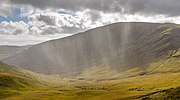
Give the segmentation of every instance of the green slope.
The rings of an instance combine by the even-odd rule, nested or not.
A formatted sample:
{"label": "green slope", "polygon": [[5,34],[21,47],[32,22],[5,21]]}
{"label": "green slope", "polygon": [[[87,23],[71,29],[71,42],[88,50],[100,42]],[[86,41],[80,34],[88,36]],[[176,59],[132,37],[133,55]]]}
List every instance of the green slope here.
{"label": "green slope", "polygon": [[[1,62],[0,65],[0,99],[4,98],[6,100],[35,100],[33,99],[40,100],[55,100],[53,99],[68,100],[100,100],[104,99],[109,100],[126,100],[141,99],[164,100],[166,97],[169,100],[177,100],[173,98],[178,98],[179,91],[180,81],[180,49],[175,51],[171,51],[166,59],[162,58],[161,60],[151,63],[148,66],[132,68],[133,69],[125,70],[120,72],[117,70],[111,68],[104,63],[100,63],[90,68],[83,70],[81,74],[78,77],[71,79],[64,78],[61,82],[53,80],[51,76],[50,78],[25,70],[17,67],[7,65]],[[49,83],[47,81],[54,81],[54,83],[50,85],[44,85]]]}
{"label": "green slope", "polygon": [[140,98],[143,100],[179,100],[180,98],[180,87],[176,88],[172,88],[165,90],[163,90],[155,92],[145,95]]}
{"label": "green slope", "polygon": [[[1,63],[0,64],[0,99],[7,100],[104,100],[102,99],[109,100],[126,100],[143,99],[147,100],[150,98],[154,100],[164,100],[164,98],[171,98],[168,100],[177,100],[172,98],[172,96],[179,97],[179,91],[180,81],[180,73],[175,69],[179,68],[178,63],[176,62],[180,61],[178,57],[175,57],[178,52],[176,52],[167,60],[162,60],[161,62],[157,62],[149,65],[149,69],[137,68],[122,72],[120,72],[111,69],[106,66],[102,65],[96,66],[93,68],[85,70],[81,77],[74,79],[69,79],[65,78],[60,82],[55,80],[55,84],[47,85],[43,85],[49,81],[54,80],[54,79],[43,76],[17,67],[11,66]],[[174,70],[168,71],[161,70],[157,71],[151,70],[160,67],[167,67],[173,65]],[[171,60],[171,63],[164,63],[162,62],[166,62]],[[151,67],[156,65],[158,67]]]}
{"label": "green slope", "polygon": [[[149,94],[156,93],[154,92],[166,90],[170,88],[175,88],[180,86],[180,73],[162,73],[160,74],[156,74],[139,76],[135,77],[117,80],[108,80],[97,82],[82,80],[72,80],[63,85],[58,85],[49,87],[45,87],[41,89],[36,89],[35,91],[31,91],[24,93],[21,95],[14,96],[4,99],[5,100],[129,100],[140,99],[145,96]],[[159,98],[155,100],[165,100]],[[165,97],[167,95],[163,96],[161,97]],[[170,95],[174,95],[172,94],[167,94]]]}
{"label": "green slope", "polygon": [[41,83],[44,82],[40,79],[41,77],[41,76],[35,73],[28,71],[22,69],[17,67],[11,66],[8,65],[1,62],[0,63],[0,99],[2,98],[11,96],[16,95],[20,95],[23,91],[32,90],[38,87],[40,87],[44,85],[46,85]]}
{"label": "green slope", "polygon": [[107,80],[113,80],[122,79],[126,78],[139,76],[146,75],[154,74],[159,73],[175,73],[180,72],[180,50],[171,50],[168,55],[165,56],[167,57],[161,58],[158,60],[148,64],[149,65],[144,66],[134,67],[120,71],[117,70],[112,68],[107,64],[103,62],[100,63],[95,65],[92,67],[86,69],[82,71],[82,73],[77,77],[82,78],[89,80],[96,80],[100,81]]}

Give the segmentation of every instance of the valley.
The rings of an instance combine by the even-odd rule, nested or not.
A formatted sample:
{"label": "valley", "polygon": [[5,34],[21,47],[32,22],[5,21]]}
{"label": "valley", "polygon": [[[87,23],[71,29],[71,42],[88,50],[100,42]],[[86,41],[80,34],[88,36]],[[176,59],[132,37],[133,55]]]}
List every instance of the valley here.
{"label": "valley", "polygon": [[[57,84],[53,86],[52,83],[49,87],[41,88],[29,91],[24,92],[20,95],[13,96],[5,99],[3,100],[35,100],[64,100],[93,100],[100,100],[104,99],[109,100],[132,100],[134,99],[141,100],[143,96],[151,93],[168,89],[172,88],[176,88],[179,87],[179,81],[180,73],[171,73],[167,74],[159,74],[143,76],[136,77],[119,80],[110,80],[98,82],[94,82],[83,80],[78,80],[70,81],[72,85],[67,85],[70,83],[68,82],[58,85]],[[167,98],[171,100],[178,100],[179,96],[179,92],[177,91],[176,95],[172,95],[177,97],[175,98],[177,99],[173,99],[173,97],[169,97]],[[162,99],[160,100],[164,100],[162,95],[160,95]],[[172,80],[175,79],[177,80]]]}
{"label": "valley", "polygon": [[[162,97],[158,100],[164,100],[164,96],[162,95],[161,91],[165,91],[170,89],[175,91],[173,97],[171,94],[170,96],[166,95],[166,98],[173,100],[178,100],[179,96],[179,90],[175,90],[180,86],[180,71],[173,72],[153,73],[152,74],[142,75],[137,74],[136,76],[131,76],[132,71],[126,72],[126,76],[129,73],[130,76],[127,76],[123,78],[118,76],[112,78],[113,74],[118,75],[109,69],[109,75],[107,71],[103,74],[101,71],[105,71],[105,67],[100,70],[97,69],[98,72],[94,75],[95,74],[89,74],[87,78],[84,74],[84,77],[80,76],[76,78],[65,78],[58,76],[47,76],[41,75],[28,71],[1,64],[0,79],[1,88],[0,89],[1,93],[0,98],[3,100],[85,100],[100,100],[104,99],[109,100],[147,100],[143,98],[152,98],[152,100],[157,100],[155,99]],[[94,69],[93,72],[97,72]],[[170,91],[166,93],[171,93]],[[123,73],[118,73],[121,74]]]}
{"label": "valley", "polygon": [[180,26],[176,24],[166,23],[165,24],[155,23],[126,22],[124,23],[117,23],[97,28],[73,35],[65,38],[44,42],[36,45],[19,47],[20,46],[0,46],[0,58],[2,62],[0,62],[0,99],[5,100],[179,100],[180,96],[180,34],[179,36]]}

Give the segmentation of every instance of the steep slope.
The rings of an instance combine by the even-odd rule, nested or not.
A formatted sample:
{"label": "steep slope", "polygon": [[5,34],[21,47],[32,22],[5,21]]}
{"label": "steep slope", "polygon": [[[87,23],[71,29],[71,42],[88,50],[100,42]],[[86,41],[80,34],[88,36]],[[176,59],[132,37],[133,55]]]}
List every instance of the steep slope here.
{"label": "steep slope", "polygon": [[130,68],[139,67],[143,68],[147,66],[151,63],[159,60],[168,58],[172,55],[171,52],[176,52],[180,46],[180,26],[175,24],[169,24],[147,23],[117,23],[97,28],[65,38],[57,40],[50,41],[40,44],[33,46],[27,50],[21,53],[15,55],[3,60],[7,63],[13,65],[21,66],[26,69],[45,74],[51,74],[72,75],[80,73],[87,68],[98,65],[103,65],[107,66],[112,69],[122,71]]}
{"label": "steep slope", "polygon": [[4,46],[0,46],[0,59],[4,59],[14,55],[23,51],[29,48],[30,47],[32,46],[6,46],[2,45]]}
{"label": "steep slope", "polygon": [[163,90],[151,93],[144,96],[142,96],[141,100],[158,100],[156,99],[161,100],[179,100],[180,96],[180,87],[176,87],[178,88],[173,88],[165,90]]}
{"label": "steep slope", "polygon": [[23,70],[23,69],[12,66],[10,66],[1,62],[0,63],[0,99],[11,96],[16,95],[22,94],[20,93],[26,90],[33,90],[31,89],[36,88],[43,85],[42,81],[40,79],[39,75],[29,71]]}

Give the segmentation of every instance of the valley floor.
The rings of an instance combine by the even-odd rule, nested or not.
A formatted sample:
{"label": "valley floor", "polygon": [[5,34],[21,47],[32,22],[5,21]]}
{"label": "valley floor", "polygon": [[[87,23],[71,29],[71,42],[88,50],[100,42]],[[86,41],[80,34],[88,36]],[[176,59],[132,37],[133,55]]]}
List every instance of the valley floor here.
{"label": "valley floor", "polygon": [[[147,100],[158,100],[166,100],[164,99],[171,100],[178,100],[180,97],[180,89],[177,87],[180,87],[180,72],[176,72],[178,73],[163,73],[148,75],[133,77],[124,79],[114,80],[93,81],[88,81],[84,79],[62,79],[63,83],[61,82],[58,84],[51,84],[51,85],[47,87],[43,87],[31,90],[32,91],[25,91],[20,93],[20,94],[6,98],[2,99],[5,100],[135,100],[133,99],[140,100],[138,99]],[[173,91],[174,88],[177,91]],[[166,96],[164,95],[166,92]],[[172,90],[167,90],[170,89]]]}

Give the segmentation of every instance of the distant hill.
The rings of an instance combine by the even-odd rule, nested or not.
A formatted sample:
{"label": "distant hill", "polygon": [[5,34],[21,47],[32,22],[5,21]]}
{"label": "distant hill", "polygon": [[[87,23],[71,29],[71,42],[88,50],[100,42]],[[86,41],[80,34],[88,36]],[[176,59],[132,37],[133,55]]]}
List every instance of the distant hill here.
{"label": "distant hill", "polygon": [[179,25],[167,23],[168,24],[150,23],[126,22],[128,23],[117,23],[97,28],[81,33],[68,37],[61,39],[54,40],[42,43],[34,46],[22,52],[3,60],[5,62],[12,65],[20,66],[23,68],[36,72],[46,74],[50,74],[71,75],[80,74],[83,70],[99,65],[107,66],[112,69],[119,71],[123,71],[127,69],[135,68],[137,67],[145,69],[149,64],[170,58],[173,54],[177,52],[180,47],[180,27]]}
{"label": "distant hill", "polygon": [[3,45],[1,46],[0,47],[0,59],[4,59],[16,54],[21,52],[29,48],[30,47],[32,46],[7,46]]}

